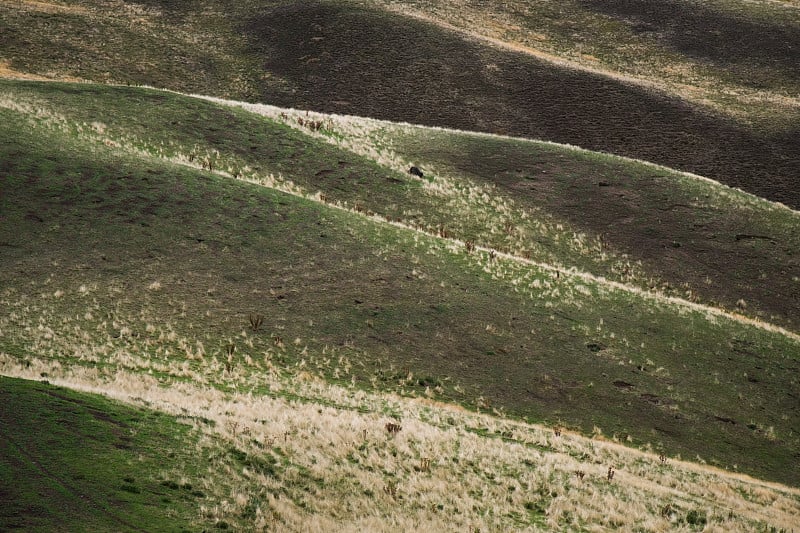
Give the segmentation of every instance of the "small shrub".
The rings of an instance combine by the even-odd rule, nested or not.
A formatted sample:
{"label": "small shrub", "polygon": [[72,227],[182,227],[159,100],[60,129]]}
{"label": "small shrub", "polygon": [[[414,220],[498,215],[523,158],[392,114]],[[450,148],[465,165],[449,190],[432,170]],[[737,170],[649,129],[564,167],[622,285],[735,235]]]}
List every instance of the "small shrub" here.
{"label": "small shrub", "polygon": [[686,521],[689,525],[696,526],[704,526],[707,522],[707,518],[705,512],[693,509],[688,512],[686,517]]}
{"label": "small shrub", "polygon": [[384,489],[384,492],[393,498],[396,498],[397,494],[397,484],[394,482],[389,482],[385,485]]}
{"label": "small shrub", "polygon": [[129,483],[125,483],[120,487],[121,489],[122,490],[130,493],[137,494],[141,493],[141,489],[134,485]]}
{"label": "small shrub", "polygon": [[161,485],[171,489],[176,490],[180,488],[180,485],[174,481],[170,480],[166,480],[162,482],[161,481]]}
{"label": "small shrub", "polygon": [[264,315],[253,313],[249,314],[249,320],[251,328],[254,332],[258,331],[262,324],[264,319]]}
{"label": "small shrub", "polygon": [[524,504],[524,508],[528,511],[535,514],[545,514],[546,510],[543,503],[540,501],[536,502],[530,501],[526,501]]}
{"label": "small shrub", "polygon": [[417,382],[419,386],[424,387],[436,387],[441,386],[441,382],[439,379],[429,376],[418,378]]}
{"label": "small shrub", "polygon": [[399,433],[401,431],[402,427],[398,424],[390,422],[385,425],[385,427],[387,431],[390,435],[395,435]]}

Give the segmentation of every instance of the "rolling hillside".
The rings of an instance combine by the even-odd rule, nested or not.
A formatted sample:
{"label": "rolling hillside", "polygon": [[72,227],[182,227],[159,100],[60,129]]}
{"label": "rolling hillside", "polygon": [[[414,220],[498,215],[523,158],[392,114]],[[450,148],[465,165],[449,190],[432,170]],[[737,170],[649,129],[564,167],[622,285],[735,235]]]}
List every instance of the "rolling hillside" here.
{"label": "rolling hillside", "polygon": [[[795,2],[775,2],[759,11],[735,0],[720,0],[686,12],[689,2],[595,3],[505,3],[490,11],[481,3],[248,1],[225,7],[213,0],[123,2],[0,2],[0,198],[0,374],[29,380],[0,379],[5,404],[0,476],[26,482],[0,492],[0,528],[52,529],[63,514],[67,529],[89,517],[100,529],[455,530],[790,530],[800,521],[800,410],[800,216],[797,210],[796,77],[792,51],[800,26]],[[81,441],[106,457],[107,470],[88,473]],[[761,47],[735,37],[771,31]]]}
{"label": "rolling hillside", "polygon": [[[554,214],[505,195],[502,187],[444,173],[417,180],[393,167],[403,151],[374,152],[365,139],[403,146],[416,128],[330,117],[323,133],[297,123],[318,120],[310,114],[274,110],[280,122],[227,105],[152,90],[25,82],[3,83],[4,147],[4,306],[13,311],[2,320],[4,352],[14,360],[48,361],[67,373],[93,367],[101,380],[118,368],[155,370],[166,384],[210,363],[222,379],[210,381],[227,391],[225,345],[237,345],[227,368],[242,366],[257,375],[262,362],[372,389],[426,396],[607,435],[624,441],[795,484],[792,464],[798,445],[794,415],[798,334],[768,322],[654,290],[644,262],[611,249]],[[739,208],[772,229],[784,248],[796,247],[791,230],[797,213],[700,179],[670,173],[674,184],[703,189],[707,208],[735,217]],[[551,150],[584,165],[610,165],[612,158],[576,155],[572,149],[532,143],[531,150]],[[654,168],[618,159],[612,161],[631,178]],[[761,259],[785,269],[774,246],[764,246]],[[258,330],[247,333],[251,313],[264,316]],[[427,138],[450,135],[457,146],[465,135],[437,130]],[[519,141],[492,138],[520,151]],[[571,171],[560,179],[572,183]]]}
{"label": "rolling hillside", "polygon": [[795,2],[772,2],[755,8],[746,1],[718,0],[700,7],[690,0],[659,2],[658,12],[647,8],[649,2],[625,3],[559,2],[557,8],[549,3],[506,2],[501,5],[455,2],[249,1],[232,4],[218,0],[117,2],[77,0],[68,2],[1,2],[0,18],[7,28],[0,56],[10,71],[49,77],[138,84],[275,105],[550,140],[642,159],[700,174],[796,208],[800,207],[796,179],[800,157],[796,141],[798,118],[797,44],[800,39],[800,10]]}

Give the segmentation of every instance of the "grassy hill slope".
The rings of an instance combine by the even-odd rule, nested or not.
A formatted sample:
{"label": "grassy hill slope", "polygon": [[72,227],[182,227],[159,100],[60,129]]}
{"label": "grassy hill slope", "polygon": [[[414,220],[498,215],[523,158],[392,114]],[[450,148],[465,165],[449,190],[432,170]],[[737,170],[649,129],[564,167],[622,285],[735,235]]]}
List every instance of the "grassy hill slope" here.
{"label": "grassy hill slope", "polygon": [[[278,105],[546,139],[643,159],[701,174],[797,208],[800,204],[795,183],[800,159],[796,139],[798,89],[793,49],[800,33],[795,7],[750,9],[746,2],[722,1],[703,7],[684,1],[660,3],[658,19],[643,3],[599,7],[583,2],[566,2],[557,13],[550,5],[532,6],[525,2],[507,2],[498,7],[424,2],[394,2],[387,6],[341,1],[310,2],[248,1],[231,5],[214,0],[126,2],[111,9],[104,2],[83,0],[66,3],[21,2],[0,4],[0,16],[8,29],[0,55],[11,71],[38,75],[143,84]],[[773,61],[763,67],[765,52]]]}
{"label": "grassy hill slope", "polygon": [[[1,348],[11,362],[29,361],[68,375],[83,372],[108,380],[120,369],[151,374],[163,384],[190,381],[235,391],[267,392],[259,383],[265,371],[320,374],[338,383],[436,398],[604,434],[676,455],[691,457],[796,485],[793,465],[800,447],[796,417],[798,346],[796,335],[711,308],[678,301],[591,276],[607,252],[573,244],[586,239],[545,214],[507,207],[502,192],[447,175],[420,181],[305,131],[227,106],[152,90],[6,82],[3,87],[2,298],[8,314],[0,318]],[[552,244],[526,257],[498,253],[497,230],[473,234],[476,220],[499,213],[532,228],[542,225]],[[792,224],[794,213],[751,198],[751,213]],[[455,208],[465,223],[437,233],[435,216],[450,220]],[[449,187],[479,201],[448,203]],[[537,262],[561,257],[559,269]],[[345,136],[331,124],[322,136]],[[264,317],[258,328],[248,321],[252,313]],[[300,126],[287,110],[280,120]],[[721,189],[708,202],[729,196]],[[478,243],[468,254],[466,240]]]}
{"label": "grassy hill slope", "polygon": [[[14,484],[0,522],[4,527],[25,524],[28,529],[103,527],[120,531],[238,529],[363,531],[499,529],[528,530],[611,528],[692,531],[708,527],[730,531],[789,530],[800,513],[799,491],[679,460],[634,451],[614,443],[448,407],[437,403],[326,385],[306,374],[280,371],[263,373],[257,380],[270,394],[225,393],[199,383],[207,372],[192,372],[192,382],[159,383],[144,372],[119,370],[104,376],[74,367],[58,383],[113,396],[133,406],[30,381],[0,379],[0,392],[18,409],[4,412],[4,443],[24,443],[23,456],[36,462],[14,461],[15,454],[3,455],[2,474],[25,482]],[[0,361],[4,372],[37,379],[43,370],[54,371],[52,362],[37,359],[24,366],[2,354]],[[47,513],[47,504],[59,504],[78,494],[84,496],[61,515]],[[238,369],[227,376],[228,381],[255,383]],[[63,489],[46,502],[37,495],[55,487]],[[93,468],[84,469],[87,449],[94,452]],[[391,434],[385,428],[390,422],[401,428]],[[59,454],[49,448],[57,440]]]}
{"label": "grassy hill slope", "polygon": [[375,195],[370,188],[351,187],[344,195],[341,182],[333,186],[326,178],[331,169],[319,169],[312,178],[296,176],[293,183],[320,190],[330,199],[343,199],[392,219],[396,218],[432,234],[447,235],[563,269],[574,268],[645,289],[658,289],[667,294],[724,307],[790,326],[799,316],[800,287],[794,274],[798,267],[797,213],[702,178],[643,163],[546,143],[449,130],[440,130],[339,116],[310,115],[267,106],[242,105],[246,108],[309,133],[309,124],[325,124],[315,136],[376,161],[388,169],[400,172],[412,165],[421,165],[426,172],[422,187],[404,200],[421,208],[398,215],[397,204]]}
{"label": "grassy hill slope", "polygon": [[157,412],[123,406],[99,397],[80,394],[67,389],[16,379],[0,378],[0,398],[4,407],[0,413],[0,487],[0,529],[31,531],[191,531],[197,520],[199,503],[205,496],[203,491],[190,485],[179,486],[179,480],[171,477],[170,466],[188,462],[199,470],[201,462],[190,456],[197,440],[187,426]]}
{"label": "grassy hill slope", "polygon": [[[249,108],[293,129],[269,128],[257,117],[155,92],[118,89],[111,91],[86,87],[6,84],[8,97],[65,120],[83,123],[96,142],[106,142],[156,153],[194,167],[214,168],[241,177],[255,176],[266,183],[308,193],[331,203],[399,222],[427,232],[467,241],[566,270],[572,268],[648,290],[656,287],[668,294],[734,309],[760,319],[793,328],[800,317],[800,287],[795,276],[800,250],[796,214],[729,189],[660,168],[535,142],[402,126],[343,117],[329,117],[258,106]],[[405,172],[410,164],[421,165],[427,172],[426,179],[414,179]]]}

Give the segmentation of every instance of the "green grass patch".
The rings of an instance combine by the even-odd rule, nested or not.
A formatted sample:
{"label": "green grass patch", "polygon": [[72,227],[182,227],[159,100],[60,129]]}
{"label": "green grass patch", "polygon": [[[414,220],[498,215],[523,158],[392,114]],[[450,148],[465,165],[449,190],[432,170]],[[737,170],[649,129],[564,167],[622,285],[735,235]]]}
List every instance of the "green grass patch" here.
{"label": "green grass patch", "polygon": [[[0,426],[3,436],[0,453],[0,477],[3,488],[0,492],[0,530],[48,531],[62,529],[76,531],[101,530],[130,531],[196,531],[199,526],[199,500],[195,498],[173,498],[159,478],[172,461],[189,461],[190,452],[186,448],[194,445],[194,437],[189,428],[168,416],[127,406],[96,396],[76,392],[46,384],[0,377],[0,395],[4,408],[0,414]],[[169,463],[163,460],[169,455],[174,458]]]}

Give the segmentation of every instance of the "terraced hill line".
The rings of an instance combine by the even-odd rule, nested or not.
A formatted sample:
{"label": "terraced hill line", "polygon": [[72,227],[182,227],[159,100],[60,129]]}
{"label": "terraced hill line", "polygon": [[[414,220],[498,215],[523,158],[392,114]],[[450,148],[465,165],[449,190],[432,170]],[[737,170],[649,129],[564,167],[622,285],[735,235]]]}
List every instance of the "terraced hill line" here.
{"label": "terraced hill line", "polygon": [[[93,11],[89,25],[83,17],[26,16],[27,11],[6,9],[10,30],[8,47],[13,69],[46,75],[62,71],[87,79],[155,84],[183,91],[331,112],[341,112],[554,140],[655,161],[719,179],[799,208],[792,182],[797,157],[790,115],[769,104],[757,112],[736,103],[741,94],[724,94],[720,104],[758,115],[784,117],[762,131],[682,99],[680,84],[671,98],[642,86],[557,66],[533,55],[510,51],[409,16],[403,22],[383,5],[389,2],[271,2],[256,10],[249,3],[226,13],[218,0],[205,2],[209,16],[201,23],[191,8],[173,3],[164,13],[147,9]],[[580,56],[569,34],[559,46],[529,40],[522,24],[508,36],[492,27],[472,27],[467,18],[475,9],[460,13],[458,3],[440,3],[455,6],[455,18],[437,8],[428,15],[471,31],[538,49],[593,68],[615,70],[635,77],[650,78],[645,64],[642,71],[632,71],[609,62],[601,64]],[[68,55],[53,50],[52,40],[75,44]],[[97,38],[105,43],[102,55],[90,44]],[[82,39],[75,37],[83,27],[95,28]],[[369,48],[353,43],[368,34]],[[430,2],[418,2],[421,11],[429,11]],[[129,42],[141,42],[135,51],[126,49]],[[685,76],[679,69],[671,79],[681,81]],[[640,43],[647,54],[655,47]],[[507,2],[510,9],[525,3]],[[319,60],[331,56],[335,61]]]}

